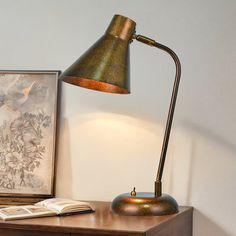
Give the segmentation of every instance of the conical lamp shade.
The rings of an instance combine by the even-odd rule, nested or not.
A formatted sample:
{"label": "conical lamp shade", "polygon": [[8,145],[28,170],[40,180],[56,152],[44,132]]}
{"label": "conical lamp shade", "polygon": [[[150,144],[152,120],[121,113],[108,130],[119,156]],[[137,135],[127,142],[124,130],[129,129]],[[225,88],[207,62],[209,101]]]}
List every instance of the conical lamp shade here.
{"label": "conical lamp shade", "polygon": [[132,35],[134,34],[135,26],[135,22],[123,16],[115,15],[106,32],[95,44],[91,47],[73,64],[61,75],[63,81],[75,85],[91,89],[105,92],[125,94],[130,93],[130,80],[129,76],[130,71],[129,64],[129,45],[132,39]]}

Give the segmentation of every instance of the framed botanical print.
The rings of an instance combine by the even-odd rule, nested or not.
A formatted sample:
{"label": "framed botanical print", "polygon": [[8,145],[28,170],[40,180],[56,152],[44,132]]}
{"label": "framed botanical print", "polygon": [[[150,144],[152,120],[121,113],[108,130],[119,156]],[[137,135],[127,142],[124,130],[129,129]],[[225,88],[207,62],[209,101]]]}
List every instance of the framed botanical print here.
{"label": "framed botanical print", "polygon": [[53,197],[54,193],[55,171],[56,141],[57,113],[59,78],[59,71],[0,71],[0,204],[16,204],[32,203],[46,198]]}

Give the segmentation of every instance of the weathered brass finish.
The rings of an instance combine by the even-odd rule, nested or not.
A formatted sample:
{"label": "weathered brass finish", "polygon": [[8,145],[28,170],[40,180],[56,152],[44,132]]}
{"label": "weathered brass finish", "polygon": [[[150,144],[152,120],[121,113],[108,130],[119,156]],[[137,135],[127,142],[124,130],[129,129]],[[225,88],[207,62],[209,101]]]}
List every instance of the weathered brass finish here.
{"label": "weathered brass finish", "polygon": [[169,48],[162,44],[158,43],[154,40],[141,35],[134,35],[133,38],[141,42],[146,44],[160,49],[166,52],[171,56],[175,63],[176,68],[176,72],[169,109],[164,137],[162,147],[158,170],[156,179],[154,187],[154,193],[139,193],[135,196],[130,196],[126,194],[122,194],[113,200],[112,207],[113,211],[119,214],[130,215],[163,215],[177,213],[178,211],[178,205],[176,201],[170,196],[162,193],[162,176],[164,168],[166,156],[169,140],[173,118],[176,101],[181,74],[181,65],[177,55]]}
{"label": "weathered brass finish", "polygon": [[157,197],[152,193],[138,192],[135,197],[128,193],[122,194],[116,197],[113,201],[111,206],[112,210],[118,214],[127,215],[134,215],[138,216],[149,215],[155,215],[159,216],[164,215],[168,215],[173,214],[178,212],[178,205],[176,201],[170,196],[166,194],[162,194],[162,196],[158,197]]}
{"label": "weathered brass finish", "polygon": [[112,20],[105,34],[90,48],[73,64],[63,73],[61,77],[65,82],[87,88],[100,91],[114,93],[125,94],[130,93],[130,82],[129,49],[129,45],[132,39],[135,29],[135,22],[123,16],[115,15]]}
{"label": "weathered brass finish", "polygon": [[119,15],[115,15],[112,20],[109,26],[106,31],[106,34],[109,34],[119,38],[126,41],[130,41],[132,38],[135,32],[135,29],[136,23],[132,20],[126,17]]}
{"label": "weathered brass finish", "polygon": [[158,48],[166,52],[171,56],[175,63],[176,69],[175,79],[169,109],[166,125],[159,165],[155,184],[154,193],[136,193],[135,189],[129,194],[123,194],[114,199],[112,206],[113,211],[120,214],[131,215],[159,215],[172,214],[178,212],[178,206],[175,200],[168,195],[162,193],[162,177],[166,156],[169,140],[173,118],[177,96],[181,73],[181,67],[180,62],[176,54],[169,48],[145,36],[135,34],[135,29],[136,23],[127,17],[115,15],[112,20],[104,35],[73,64],[61,76],[64,81],[68,83],[91,89],[105,92],[125,94],[130,93],[129,70],[129,44],[134,39],[150,46]]}

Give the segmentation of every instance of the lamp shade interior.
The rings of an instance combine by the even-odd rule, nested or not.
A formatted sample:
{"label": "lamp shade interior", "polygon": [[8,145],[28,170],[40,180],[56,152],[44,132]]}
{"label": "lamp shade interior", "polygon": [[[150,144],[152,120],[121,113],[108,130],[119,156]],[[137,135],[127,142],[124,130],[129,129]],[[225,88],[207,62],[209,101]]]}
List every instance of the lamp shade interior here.
{"label": "lamp shade interior", "polygon": [[63,81],[71,84],[89,89],[94,90],[111,93],[126,94],[130,93],[129,90],[126,89],[115,85],[104,82],[98,81],[91,79],[76,77],[72,77],[68,76],[63,78]]}

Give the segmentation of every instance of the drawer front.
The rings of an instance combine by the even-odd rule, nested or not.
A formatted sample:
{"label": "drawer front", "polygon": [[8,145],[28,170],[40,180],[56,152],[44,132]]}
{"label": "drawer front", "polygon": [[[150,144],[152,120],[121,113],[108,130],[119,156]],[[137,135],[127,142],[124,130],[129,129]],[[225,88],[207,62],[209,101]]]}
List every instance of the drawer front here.
{"label": "drawer front", "polygon": [[77,233],[72,233],[71,236],[141,236],[145,235],[143,233],[133,232],[123,232],[115,231],[111,232],[110,230],[109,232],[103,231],[98,230],[100,231],[98,231],[94,230],[96,231],[92,231]]}
{"label": "drawer front", "polygon": [[43,231],[32,231],[24,230],[8,229],[0,229],[0,236],[70,236],[70,234],[62,233],[47,232]]}

